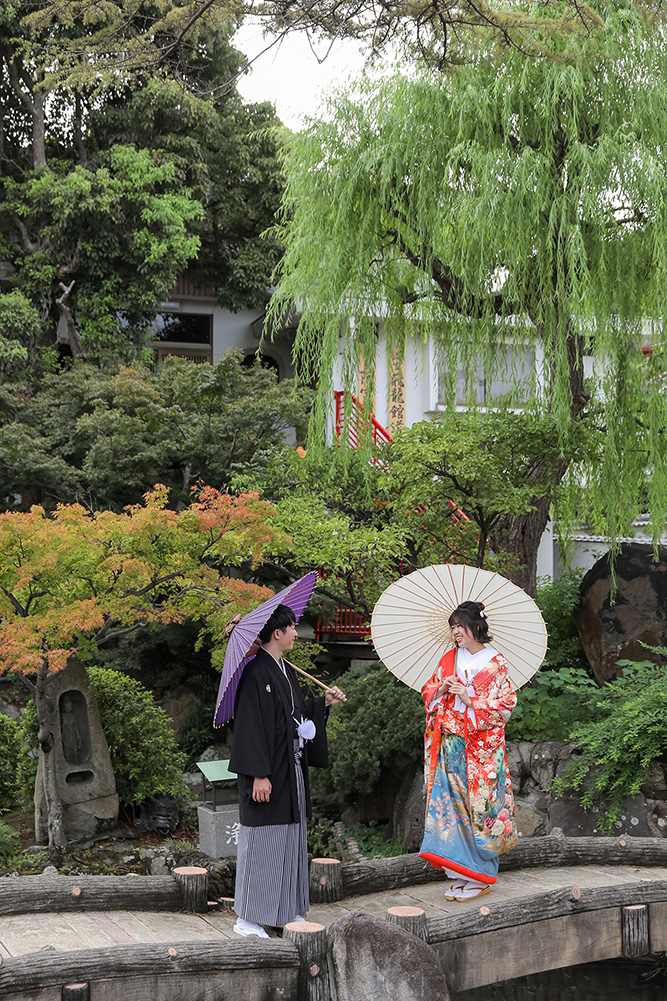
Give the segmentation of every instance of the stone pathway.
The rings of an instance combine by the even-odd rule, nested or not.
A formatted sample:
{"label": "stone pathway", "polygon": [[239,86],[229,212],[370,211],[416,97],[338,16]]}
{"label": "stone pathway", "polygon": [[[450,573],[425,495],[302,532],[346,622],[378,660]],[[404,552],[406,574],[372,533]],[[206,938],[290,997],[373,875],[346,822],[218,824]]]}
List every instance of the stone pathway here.
{"label": "stone pathway", "polygon": [[[231,912],[215,911],[202,915],[168,912],[88,911],[76,913],[18,914],[0,917],[0,957],[17,956],[44,950],[46,954],[53,949],[67,951],[136,943],[173,943],[198,940],[239,939],[233,932],[234,916]],[[609,886],[649,880],[667,880],[667,867],[601,866],[578,866],[567,868],[534,868],[501,873],[498,883],[484,899],[485,904],[574,885],[583,888]],[[332,904],[312,906],[308,917],[328,927],[346,913],[356,909],[382,916],[390,906],[413,905],[423,908],[428,917],[455,913],[480,906],[476,901],[459,903],[445,901],[444,892],[449,882],[437,882],[364,896],[357,896]]]}

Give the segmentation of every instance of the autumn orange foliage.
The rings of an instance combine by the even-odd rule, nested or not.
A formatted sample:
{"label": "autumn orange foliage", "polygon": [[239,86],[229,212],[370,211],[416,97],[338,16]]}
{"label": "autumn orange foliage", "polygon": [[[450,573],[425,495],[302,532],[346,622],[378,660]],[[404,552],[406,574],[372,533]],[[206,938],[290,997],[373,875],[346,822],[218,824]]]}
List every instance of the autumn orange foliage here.
{"label": "autumn orange foliage", "polygon": [[60,506],[52,515],[35,506],[27,513],[0,513],[0,670],[29,674],[62,670],[73,651],[84,653],[116,633],[135,628],[140,624],[179,622],[190,616],[208,620],[244,612],[271,594],[269,590],[228,575],[230,567],[257,564],[267,546],[284,540],[272,523],[275,510],[254,492],[232,498],[211,487],[203,487],[190,507],[178,512],[168,508],[168,490],[158,485],[144,497],[144,503],[126,508],[123,512],[90,512],[79,504]]}

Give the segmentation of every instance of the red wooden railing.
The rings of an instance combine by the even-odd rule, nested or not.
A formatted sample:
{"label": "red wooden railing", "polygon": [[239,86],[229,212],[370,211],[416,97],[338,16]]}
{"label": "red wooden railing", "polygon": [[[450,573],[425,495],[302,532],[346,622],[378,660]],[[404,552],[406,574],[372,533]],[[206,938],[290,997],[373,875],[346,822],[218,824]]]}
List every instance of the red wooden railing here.
{"label": "red wooden railing", "polygon": [[358,612],[341,605],[336,608],[333,618],[326,622],[318,621],[315,625],[315,638],[318,642],[326,637],[339,636],[347,638],[352,637],[361,638],[370,635],[370,621]]}
{"label": "red wooden railing", "polygon": [[[335,433],[339,443],[343,432],[347,430],[348,446],[357,449],[369,435],[374,445],[392,442],[391,435],[377,420],[373,415],[369,413],[355,396],[344,391],[335,391]],[[346,408],[346,404],[349,409],[349,414]]]}
{"label": "red wooden railing", "polygon": [[[347,432],[347,442],[349,447],[356,449],[370,436],[373,445],[389,443],[393,440],[391,434],[369,413],[355,396],[344,391],[335,391],[335,435],[340,446],[342,435]],[[320,620],[315,625],[315,637],[318,642],[325,637],[352,637],[363,638],[370,635],[370,621],[361,614],[340,604],[336,609],[332,618],[325,622]],[[450,509],[454,509],[451,517],[457,522],[470,522],[470,518],[450,499],[448,503]],[[377,464],[379,460],[372,458],[371,462]],[[417,511],[424,510],[418,506]]]}

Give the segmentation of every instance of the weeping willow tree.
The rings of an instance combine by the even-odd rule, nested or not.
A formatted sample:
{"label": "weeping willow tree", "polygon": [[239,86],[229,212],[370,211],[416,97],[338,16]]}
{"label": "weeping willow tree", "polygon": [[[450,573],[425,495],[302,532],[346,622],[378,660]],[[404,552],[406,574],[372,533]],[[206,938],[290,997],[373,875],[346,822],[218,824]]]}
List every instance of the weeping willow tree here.
{"label": "weeping willow tree", "polygon": [[[297,302],[302,315],[296,338],[297,363],[303,378],[319,373],[321,427],[337,371],[353,389],[360,363],[373,372],[379,326],[385,331],[389,354],[403,354],[409,341],[433,339],[445,372],[445,397],[453,402],[457,370],[466,372],[470,399],[479,364],[489,378],[507,360],[507,346],[518,338],[536,358],[538,373],[531,406],[550,417],[562,461],[543,463],[537,455],[527,474],[536,484],[534,503],[498,523],[492,543],[512,553],[522,568],[514,578],[534,593],[537,550],[555,492],[541,489],[545,479],[565,497],[564,519],[584,519],[616,541],[640,511],[650,509],[655,542],[664,526],[667,503],[663,380],[667,294],[667,48],[664,35],[627,7],[608,14],[602,28],[587,40],[564,42],[559,59],[528,59],[513,49],[501,56],[481,52],[475,64],[446,77],[401,75],[381,83],[364,82],[332,99],[327,116],[291,139],[284,154],[287,179],[282,234],[287,248],[272,309],[276,319]],[[595,461],[573,468],[570,451],[573,427],[587,421],[598,443],[586,451]]]}

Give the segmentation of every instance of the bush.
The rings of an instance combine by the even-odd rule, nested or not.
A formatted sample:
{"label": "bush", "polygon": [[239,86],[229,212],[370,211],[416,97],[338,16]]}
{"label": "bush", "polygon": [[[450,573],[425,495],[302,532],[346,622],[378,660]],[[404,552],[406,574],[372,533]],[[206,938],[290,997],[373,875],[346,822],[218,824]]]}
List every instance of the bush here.
{"label": "bush", "polygon": [[205,705],[195,705],[190,709],[184,722],[180,739],[180,743],[184,756],[184,770],[191,770],[203,752],[210,746],[224,742],[228,732],[227,727],[215,727],[213,722],[215,709],[215,702]]}
{"label": "bush", "polygon": [[21,798],[18,776],[18,766],[21,750],[21,740],[19,724],[5,715],[0,714],[0,761],[3,765],[0,769],[0,813],[8,810],[19,802]]}
{"label": "bush", "polygon": [[9,825],[0,819],[0,859],[4,860],[12,857],[20,850],[20,841],[18,832]]}
{"label": "bush", "polygon": [[510,740],[522,740],[533,741],[552,740],[567,741],[576,726],[590,715],[588,698],[599,689],[587,672],[580,668],[562,667],[556,670],[542,668],[535,677],[532,684],[521,689],[518,694],[518,703],[506,726],[506,738]]}
{"label": "bush", "polygon": [[[119,672],[97,668],[89,668],[88,673],[98,705],[102,724],[109,747],[120,803],[126,806],[137,805],[154,796],[165,795],[177,798],[187,798],[187,793],[182,776],[183,756],[179,750],[167,713],[153,704],[151,692],[137,681]],[[24,752],[37,747],[37,725],[35,709],[31,703],[23,716]],[[33,786],[36,773],[37,759],[23,753],[21,774],[27,781],[31,775]]]}
{"label": "bush", "polygon": [[[573,731],[573,748],[578,754],[554,788],[561,793],[566,789],[583,790],[582,803],[599,809],[601,830],[610,833],[621,812],[625,798],[638,792],[646,778],[651,762],[667,754],[667,687],[665,683],[665,668],[648,661],[638,663],[619,661],[625,673],[607,684],[587,701],[589,721],[579,724]],[[659,648],[654,651],[667,658],[667,649]]]}
{"label": "bush", "polygon": [[520,690],[517,705],[506,727],[506,737],[511,740],[567,740],[575,726],[584,721],[589,713],[587,697],[597,690],[597,685],[591,676],[574,617],[574,611],[578,603],[581,572],[566,572],[561,577],[538,588],[537,601],[544,618],[548,634],[548,647],[543,664],[531,683]]}
{"label": "bush", "polygon": [[422,758],[425,715],[420,695],[400,682],[382,665],[361,676],[348,673],[340,677],[336,682],[346,694],[348,701],[337,706],[329,718],[328,732],[331,767],[326,770],[314,769],[310,774],[315,796],[344,796],[353,800],[372,792],[385,768],[400,778]]}
{"label": "bush", "polygon": [[548,635],[548,647],[541,671],[556,670],[567,668],[589,672],[589,665],[582,646],[574,614],[580,600],[580,587],[583,571],[569,571],[564,573],[556,580],[546,582],[538,587],[536,600],[544,618]]}

